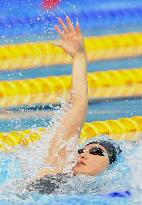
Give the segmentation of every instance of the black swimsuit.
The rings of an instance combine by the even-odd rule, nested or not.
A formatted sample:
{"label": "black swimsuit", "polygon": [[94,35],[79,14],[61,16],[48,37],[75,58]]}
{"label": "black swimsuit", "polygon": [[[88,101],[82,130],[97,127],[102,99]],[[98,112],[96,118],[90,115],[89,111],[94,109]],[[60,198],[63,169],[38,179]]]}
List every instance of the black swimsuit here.
{"label": "black swimsuit", "polygon": [[48,175],[42,178],[38,179],[37,180],[32,182],[32,183],[27,185],[27,187],[28,191],[33,192],[37,192],[41,194],[51,194],[53,193],[60,188],[62,184],[66,183],[71,176],[66,174],[59,174],[55,175]]}

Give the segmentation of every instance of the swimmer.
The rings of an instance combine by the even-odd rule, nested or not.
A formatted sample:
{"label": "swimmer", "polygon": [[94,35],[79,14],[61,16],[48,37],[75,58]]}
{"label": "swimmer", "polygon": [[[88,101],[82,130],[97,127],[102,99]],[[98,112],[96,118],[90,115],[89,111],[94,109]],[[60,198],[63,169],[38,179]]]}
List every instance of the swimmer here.
{"label": "swimmer", "polygon": [[43,159],[45,163],[55,166],[55,169],[51,171],[47,169],[40,170],[37,176],[38,178],[27,186],[28,191],[37,191],[40,193],[44,193],[48,194],[53,193],[55,189],[59,188],[60,184],[65,183],[67,177],[73,177],[79,174],[94,176],[108,168],[112,164],[117,160],[117,156],[120,152],[113,144],[112,140],[106,141],[94,141],[85,145],[84,148],[78,150],[78,154],[76,153],[74,154],[79,156],[78,157],[76,164],[73,164],[70,170],[65,174],[64,167],[66,166],[69,157],[74,150],[77,150],[77,143],[71,144],[72,150],[69,150],[68,143],[73,142],[77,142],[86,117],[88,105],[88,95],[87,72],[87,57],[83,37],[80,30],[78,22],[76,23],[76,27],[74,27],[69,17],[67,15],[66,20],[66,24],[62,19],[58,19],[60,25],[62,29],[59,28],[59,26],[55,25],[55,29],[60,36],[61,40],[56,43],[57,46],[63,48],[71,57],[73,61],[72,72],[72,85],[69,99],[68,101],[69,107],[63,110],[63,115],[55,132],[51,140],[48,150]]}

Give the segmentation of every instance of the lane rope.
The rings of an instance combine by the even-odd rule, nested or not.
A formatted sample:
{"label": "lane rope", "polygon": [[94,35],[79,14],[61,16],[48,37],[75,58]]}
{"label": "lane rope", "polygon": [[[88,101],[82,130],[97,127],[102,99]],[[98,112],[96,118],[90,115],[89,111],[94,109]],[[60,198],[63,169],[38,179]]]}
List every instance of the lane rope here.
{"label": "lane rope", "polygon": [[[85,123],[80,136],[80,143],[82,143],[86,140],[90,139],[93,137],[100,135],[109,135],[109,137],[115,140],[125,140],[136,141],[138,136],[138,134],[142,132],[142,116],[135,116],[131,118],[121,118],[116,120],[96,121],[89,123]],[[39,128],[31,130],[15,131],[14,131],[7,133],[0,133],[0,150],[3,151],[8,151],[11,147],[11,149],[20,144],[25,147],[29,145],[29,144],[37,141],[41,139],[44,134],[48,135],[48,128]]]}
{"label": "lane rope", "polygon": [[[120,25],[121,21],[122,22],[126,25],[130,24],[134,25],[135,24],[141,24],[142,18],[142,8],[141,6],[137,7],[133,8],[123,8],[115,9],[104,10],[102,9],[98,10],[91,8],[92,9],[80,10],[79,14],[74,11],[70,11],[68,14],[73,20],[76,15],[79,20],[82,29],[88,29],[92,28],[108,26]],[[55,13],[55,16],[51,15],[48,13],[43,14],[43,12],[39,13],[41,14],[30,16],[25,13],[23,17],[17,16],[2,16],[0,19],[0,36],[10,37],[13,36],[18,36],[25,35],[25,34],[28,30],[31,36],[33,34],[41,35],[45,35],[46,30],[47,30],[53,26],[51,25],[57,24],[57,19],[58,18],[54,17],[59,15]],[[60,13],[60,17],[64,19],[64,14]],[[86,25],[86,18],[88,22]],[[100,19],[102,19],[101,24],[100,23]]]}
{"label": "lane rope", "polygon": [[[0,107],[6,107],[23,105],[41,103],[58,103],[60,96],[65,96],[70,91],[71,87],[71,76],[67,75],[62,76],[50,76],[46,78],[38,78],[22,80],[4,81],[0,81]],[[101,98],[114,98],[127,97],[138,96],[142,95],[142,68],[138,68],[134,69],[129,69],[101,71],[88,73],[87,77],[88,79],[88,88],[89,86],[88,92],[89,100]]]}
{"label": "lane rope", "polygon": [[[15,44],[0,46],[0,70],[7,70],[26,69],[30,68],[50,65],[69,64],[72,62],[72,59],[60,48],[55,47],[51,42],[38,42],[34,43],[30,42],[31,43]],[[96,37],[91,37],[85,38],[85,44],[88,58],[88,62],[92,62],[96,60],[102,60],[122,58],[138,56],[142,56],[142,32],[138,33],[131,33],[116,35],[112,35]]]}

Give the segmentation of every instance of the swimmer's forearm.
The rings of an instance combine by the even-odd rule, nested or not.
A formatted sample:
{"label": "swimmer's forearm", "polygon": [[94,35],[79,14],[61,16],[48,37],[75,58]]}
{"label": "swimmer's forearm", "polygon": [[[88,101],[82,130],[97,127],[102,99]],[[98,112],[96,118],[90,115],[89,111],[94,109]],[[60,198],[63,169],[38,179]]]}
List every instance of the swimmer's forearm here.
{"label": "swimmer's forearm", "polygon": [[88,98],[88,91],[87,74],[87,60],[86,53],[79,53],[77,54],[73,57],[73,61],[72,76],[72,88],[73,92],[75,95],[75,96],[79,97],[80,100],[81,97],[89,99]]}
{"label": "swimmer's forearm", "polygon": [[[56,31],[60,34],[61,40],[57,45],[62,48],[73,58],[72,75],[72,84],[71,89],[72,91],[69,100],[69,107],[65,106],[63,110],[63,114],[61,119],[55,130],[54,134],[51,140],[50,145],[48,149],[48,153],[46,154],[44,159],[46,163],[55,164],[58,168],[62,169],[68,160],[68,154],[70,154],[70,151],[67,145],[70,141],[70,140],[77,141],[84,123],[86,116],[88,105],[88,95],[87,72],[87,60],[85,48],[83,38],[79,28],[78,22],[76,25],[76,28],[74,28],[69,17],[66,17],[66,21],[68,26],[67,28],[63,21],[59,18],[59,22],[62,27],[62,31],[58,26],[55,26]],[[77,144],[72,144],[73,150],[77,148]],[[55,149],[57,154],[59,155],[55,155]]]}

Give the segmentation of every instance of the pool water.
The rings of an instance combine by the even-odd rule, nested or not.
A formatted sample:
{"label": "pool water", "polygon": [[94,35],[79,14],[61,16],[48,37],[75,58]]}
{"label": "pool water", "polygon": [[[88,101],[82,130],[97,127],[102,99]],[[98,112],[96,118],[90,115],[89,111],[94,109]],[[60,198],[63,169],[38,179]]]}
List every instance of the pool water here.
{"label": "pool water", "polygon": [[[116,197],[114,198],[110,198],[106,196],[106,197],[102,195],[102,196],[87,195],[83,196],[67,196],[69,197],[63,196],[43,196],[41,200],[41,196],[36,195],[36,196],[29,197],[31,198],[30,199],[26,201],[28,202],[22,202],[21,203],[22,199],[20,201],[17,196],[17,199],[15,199],[15,203],[18,205],[23,204],[32,204],[30,205],[42,204],[51,205],[49,204],[64,205],[68,204],[75,205],[84,205],[88,204],[91,205],[96,204],[103,205],[107,205],[111,204],[114,205],[118,204],[118,203],[122,205],[125,204],[130,204],[129,199],[129,197],[123,198]],[[5,202],[5,200],[1,200],[1,204],[6,205],[6,204],[10,204],[10,202]],[[14,201],[12,198],[12,202],[14,203]],[[23,201],[25,200],[23,196],[23,200]]]}
{"label": "pool water", "polygon": [[[48,195],[41,195],[37,193],[28,193],[25,189],[25,185],[27,178],[32,176],[37,170],[43,166],[40,162],[41,152],[41,148],[47,148],[44,140],[48,138],[44,135],[42,140],[32,145],[27,149],[18,147],[16,153],[0,153],[0,205],[7,205],[13,204],[20,205],[43,205],[47,204],[60,205],[68,204],[75,205],[119,205],[123,204],[128,205],[137,205],[142,203],[141,195],[142,191],[141,181],[142,169],[141,159],[142,151],[142,143],[140,139],[139,145],[136,146],[135,142],[119,142],[124,151],[115,165],[96,177],[77,176],[68,181],[56,194]],[[142,31],[142,16],[141,14],[142,2],[138,0],[127,0],[123,1],[113,0],[89,0],[87,1],[75,0],[66,1],[62,0],[60,6],[54,10],[44,12],[41,8],[41,0],[7,0],[0,2],[4,5],[0,9],[0,44],[3,45],[11,43],[13,44],[17,43],[41,41],[56,39],[57,36],[53,30],[53,26],[57,21],[56,17],[61,16],[65,17],[67,13],[73,20],[79,19],[83,35],[86,36],[117,34],[129,32],[138,32]],[[55,105],[44,104],[38,104],[24,105],[17,107],[16,106],[5,108],[0,105],[0,132],[7,132],[19,130],[32,129],[36,130],[39,127],[50,127],[50,122],[52,117],[52,113],[56,113],[60,108],[60,103]],[[136,97],[113,99],[95,99],[90,102],[86,122],[98,121],[141,115],[142,111],[141,105],[142,101],[141,95]],[[26,79],[57,75],[71,74],[71,65],[58,65],[54,66],[39,67],[28,69],[0,71],[0,81],[6,81]],[[99,71],[126,69],[141,67],[142,60],[141,56],[130,58],[105,60],[88,63],[88,72]],[[50,22],[43,21],[44,18]],[[141,133],[139,133],[139,140],[141,137]]]}
{"label": "pool water", "polygon": [[[122,155],[120,155],[117,162],[107,170],[95,177],[91,176],[78,175],[70,179],[53,194],[49,195],[44,195],[36,193],[29,193],[25,188],[26,184],[26,180],[36,172],[39,168],[43,166],[40,162],[40,155],[44,149],[45,145],[45,140],[37,142],[37,146],[31,146],[31,151],[29,147],[28,150],[24,149],[19,149],[16,153],[12,154],[1,154],[1,162],[0,173],[1,177],[0,200],[1,204],[9,204],[13,203],[18,204],[55,204],[86,204],[87,199],[88,200],[87,204],[97,203],[106,205],[110,203],[113,204],[118,204],[118,200],[122,204],[128,204],[133,201],[132,194],[134,193],[128,190],[132,190],[130,182],[131,178],[131,168],[128,162],[134,163],[132,162],[136,160],[133,157],[132,147],[136,149],[134,144],[129,142],[119,142],[120,147],[124,150]],[[103,138],[103,136],[100,137]]]}

